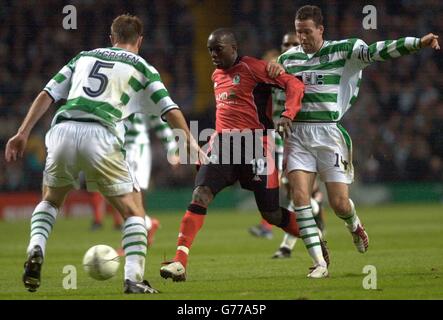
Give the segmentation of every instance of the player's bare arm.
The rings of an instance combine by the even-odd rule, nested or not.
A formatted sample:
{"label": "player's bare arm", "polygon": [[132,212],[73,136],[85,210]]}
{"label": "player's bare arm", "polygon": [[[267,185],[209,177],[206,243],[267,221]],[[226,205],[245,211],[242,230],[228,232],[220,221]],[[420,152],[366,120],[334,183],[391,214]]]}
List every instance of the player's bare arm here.
{"label": "player's bare arm", "polygon": [[198,152],[199,163],[209,163],[209,160],[205,153],[201,150],[198,144],[192,136],[189,129],[186,121],[181,111],[177,109],[172,110],[167,112],[164,116],[170,126],[174,129],[179,129],[183,130],[186,136],[187,142],[189,147],[189,151]]}
{"label": "player's bare arm", "polygon": [[30,132],[37,122],[40,119],[50,106],[52,104],[53,100],[46,91],[42,91],[36,98],[32,104],[22,124],[18,130],[15,136],[9,139],[6,146],[5,153],[5,158],[7,162],[13,161],[17,160],[17,156],[21,158],[24,152]]}

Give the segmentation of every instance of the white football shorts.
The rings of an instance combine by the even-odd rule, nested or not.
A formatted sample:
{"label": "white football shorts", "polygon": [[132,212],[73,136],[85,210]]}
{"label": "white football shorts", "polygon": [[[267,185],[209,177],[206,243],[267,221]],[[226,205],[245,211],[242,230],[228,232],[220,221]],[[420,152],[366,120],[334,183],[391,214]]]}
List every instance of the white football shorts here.
{"label": "white football shorts", "polygon": [[95,122],[66,121],[55,125],[48,132],[45,139],[47,154],[43,183],[51,187],[60,187],[77,184],[79,171],[84,171],[88,191],[99,191],[106,196],[116,196],[126,194],[135,190],[139,192],[139,186],[125,157],[124,150],[118,138],[102,125]]}
{"label": "white football shorts", "polygon": [[152,161],[151,148],[150,143],[143,143],[139,144],[135,143],[125,144],[126,155],[126,159],[141,189],[148,190],[149,185]]}
{"label": "white football shorts", "polygon": [[337,123],[318,123],[294,122],[292,127],[293,131],[290,137],[286,139],[284,151],[284,156],[287,174],[295,170],[299,170],[318,173],[322,182],[339,182],[349,184],[353,182],[354,172],[352,162],[352,142],[346,130]]}

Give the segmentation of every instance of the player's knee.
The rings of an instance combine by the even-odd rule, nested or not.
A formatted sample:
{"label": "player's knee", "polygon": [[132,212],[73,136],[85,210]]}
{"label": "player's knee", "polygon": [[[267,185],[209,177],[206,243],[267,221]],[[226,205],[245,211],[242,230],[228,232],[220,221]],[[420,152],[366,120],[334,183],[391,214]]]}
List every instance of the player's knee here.
{"label": "player's knee", "polygon": [[310,195],[306,192],[300,189],[294,188],[292,191],[292,198],[293,202],[296,207],[303,206],[310,204]]}
{"label": "player's knee", "polygon": [[269,223],[273,225],[278,225],[281,223],[282,217],[281,211],[278,209],[279,210],[271,211],[261,211],[261,214],[263,218],[264,219]]}
{"label": "player's knee", "polygon": [[209,187],[205,186],[199,186],[194,189],[192,196],[192,202],[202,206],[204,207],[208,207],[208,206],[211,202],[213,200],[213,196],[212,192]]}
{"label": "player's knee", "polygon": [[112,205],[124,219],[136,216],[141,217],[145,217],[145,212],[141,198],[141,193],[132,192],[127,194],[119,196],[105,196],[109,203],[113,204]]}
{"label": "player's knee", "polygon": [[351,207],[350,202],[348,197],[336,197],[332,199],[330,199],[330,205],[334,212],[338,214],[347,214],[352,210]]}
{"label": "player's knee", "polygon": [[55,192],[55,191],[49,188],[46,188],[44,191],[43,197],[42,198],[43,200],[48,202],[54,207],[60,209],[62,206],[64,202],[66,194],[62,193]]}

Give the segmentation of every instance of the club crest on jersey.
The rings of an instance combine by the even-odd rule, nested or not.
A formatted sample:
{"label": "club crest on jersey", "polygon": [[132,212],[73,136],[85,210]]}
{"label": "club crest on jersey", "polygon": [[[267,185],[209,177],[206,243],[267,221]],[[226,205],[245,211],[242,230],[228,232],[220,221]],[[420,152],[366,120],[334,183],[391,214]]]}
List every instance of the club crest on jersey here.
{"label": "club crest on jersey", "polygon": [[232,84],[233,83],[235,85],[241,84],[240,83],[240,75],[236,74],[233,78]]}
{"label": "club crest on jersey", "polygon": [[326,63],[329,62],[329,55],[325,55],[321,56],[319,60],[321,64],[322,63]]}

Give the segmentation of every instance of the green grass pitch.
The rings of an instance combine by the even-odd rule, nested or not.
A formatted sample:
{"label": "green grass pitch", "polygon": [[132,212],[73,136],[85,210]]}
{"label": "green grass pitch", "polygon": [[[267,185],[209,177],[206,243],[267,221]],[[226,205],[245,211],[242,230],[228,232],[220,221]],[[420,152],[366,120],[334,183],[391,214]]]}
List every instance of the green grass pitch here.
{"label": "green grass pitch", "polygon": [[[174,283],[159,276],[160,262],[174,256],[179,225],[183,212],[153,215],[161,220],[161,228],[156,235],[154,244],[148,252],[146,278],[162,293],[157,295],[126,295],[122,294],[123,266],[121,262],[118,276],[106,281],[97,281],[89,278],[84,272],[81,264],[82,258],[87,249],[96,244],[107,244],[115,247],[119,246],[121,234],[112,229],[112,222],[108,218],[103,229],[95,232],[89,230],[90,218],[59,218],[49,241],[42,277],[42,285],[36,293],[26,292],[21,280],[29,229],[29,221],[0,222],[0,299],[142,299],[155,300],[244,299],[248,300],[337,299],[443,299],[443,205],[396,205],[358,208],[359,215],[365,224],[370,237],[370,248],[366,254],[358,253],[352,243],[350,235],[340,220],[327,208],[327,238],[331,254],[330,278],[324,279],[307,279],[306,274],[311,263],[301,240],[297,243],[292,258],[283,260],[271,260],[271,256],[281,241],[282,234],[281,230],[274,230],[274,240],[252,238],[246,229],[259,221],[258,213],[209,210],[205,223],[192,248],[188,268],[188,280],[183,283]],[[77,269],[77,289],[65,290],[62,285],[64,276],[63,269],[65,265],[74,265]],[[377,290],[368,290],[363,288],[364,279],[367,275],[362,272],[365,265],[375,266],[377,275]]]}

